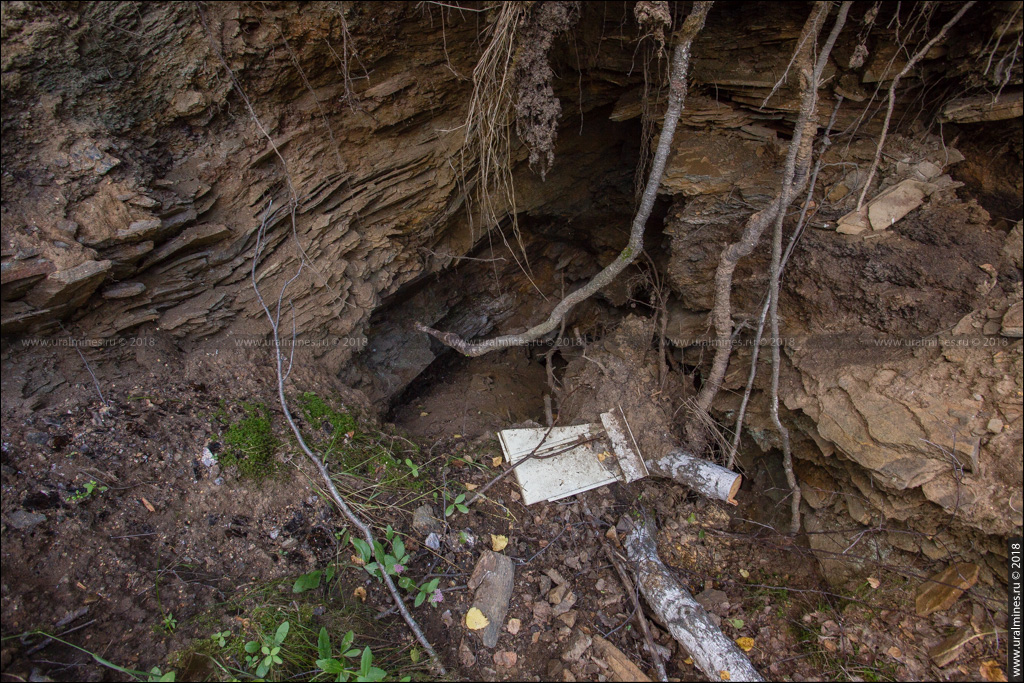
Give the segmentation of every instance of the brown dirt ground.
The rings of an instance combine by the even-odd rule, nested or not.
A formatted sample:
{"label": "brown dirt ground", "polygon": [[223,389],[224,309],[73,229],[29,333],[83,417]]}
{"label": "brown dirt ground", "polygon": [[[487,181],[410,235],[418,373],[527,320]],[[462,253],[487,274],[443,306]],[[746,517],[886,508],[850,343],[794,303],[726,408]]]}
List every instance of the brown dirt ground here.
{"label": "brown dirt ground", "polygon": [[[6,348],[3,358],[3,668],[5,681],[38,677],[95,680],[112,676],[86,655],[56,643],[30,654],[39,638],[23,641],[14,636],[33,629],[70,631],[66,639],[123,666],[177,668],[181,678],[217,678],[216,670],[180,654],[222,627],[252,637],[245,599],[252,591],[346,557],[332,539],[343,527],[307,478],[309,470],[288,446],[277,454],[286,464],[282,474],[259,486],[223,473],[223,485],[199,461],[203,447],[219,438],[221,427],[213,417],[223,398],[230,408],[247,399],[274,405],[269,372],[251,372],[252,358],[185,358],[171,347],[156,346],[104,362],[90,355],[111,407],[103,408],[77,354],[63,350]],[[578,499],[524,507],[511,476],[493,488],[490,500],[446,520],[442,550],[433,554],[411,527],[412,510],[424,501],[404,490],[387,490],[364,509],[375,524],[408,533],[412,576],[440,575],[444,602],[414,610],[454,677],[463,680],[601,680],[607,664],[589,652],[574,661],[562,658],[574,631],[605,636],[650,674],[650,658],[631,618],[633,606],[599,547],[596,534],[609,534],[622,515],[640,510],[657,518],[661,556],[695,594],[714,588],[705,598],[728,636],[754,638],[751,659],[767,677],[806,680],[980,679],[983,662],[1005,660],[1005,645],[993,637],[976,638],[947,669],[932,668],[925,651],[955,627],[986,624],[990,596],[979,587],[948,611],[923,619],[913,616],[913,587],[935,567],[876,562],[877,590],[862,581],[843,590],[828,587],[820,578],[807,548],[770,531],[780,505],[747,484],[741,508],[729,509],[698,499],[673,483],[651,480],[599,489],[585,498],[597,518],[588,517]],[[520,349],[447,364],[432,371],[392,414],[400,430],[423,447],[424,475],[456,495],[467,484],[483,485],[497,473],[495,431],[525,420],[543,420],[542,397],[547,387],[540,352]],[[491,534],[506,535],[516,572],[509,617],[522,622],[517,635],[504,629],[493,652],[463,626],[471,596],[464,585]],[[334,591],[312,595],[314,622],[330,624],[331,610],[363,609],[367,620],[359,644],[396,644],[407,659],[411,636],[397,617],[371,618],[391,607],[387,594],[359,568],[346,562]],[[655,626],[656,641],[669,652],[668,672],[679,681],[703,679],[668,635]],[[566,614],[552,618],[548,597],[553,571],[564,577],[576,603]],[[42,511],[47,521],[22,531],[8,523],[16,510]],[[293,385],[336,396],[338,389],[298,369]],[[110,488],[77,503],[71,499],[76,490],[93,479]],[[341,479],[356,500],[365,500],[366,481]],[[179,621],[173,634],[159,628],[166,611]],[[351,596],[360,585],[369,591],[364,606]],[[753,480],[780,475],[765,468]]]}

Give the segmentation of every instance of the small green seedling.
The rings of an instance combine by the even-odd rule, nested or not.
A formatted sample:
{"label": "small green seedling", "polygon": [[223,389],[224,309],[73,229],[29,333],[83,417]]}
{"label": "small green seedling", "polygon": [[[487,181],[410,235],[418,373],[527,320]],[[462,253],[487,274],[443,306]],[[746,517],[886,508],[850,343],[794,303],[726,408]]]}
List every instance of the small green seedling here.
{"label": "small green seedling", "polygon": [[468,507],[463,504],[466,497],[465,492],[457,496],[445,509],[445,517],[451,516],[455,510],[457,510],[462,513],[468,513]]}
{"label": "small green seedling", "polygon": [[170,633],[174,633],[177,627],[178,622],[172,613],[168,612],[163,616],[162,627],[166,632]]}
{"label": "small green seedling", "polygon": [[729,620],[730,624],[736,629],[742,629],[745,623],[743,619],[739,618],[733,618]]}
{"label": "small green seedling", "polygon": [[341,660],[332,657],[332,648],[330,638],[327,630],[324,626],[320,631],[318,639],[318,651],[319,657],[316,662],[316,666],[325,673],[337,675],[336,681],[345,682],[349,680],[354,671],[348,668],[346,659],[353,659],[360,655],[360,651],[351,647],[354,639],[354,633],[350,631],[346,633],[342,640],[341,647]]}
{"label": "small green seedling", "polygon": [[404,463],[410,470],[413,478],[418,478],[419,474],[419,466],[407,457],[404,461]]}
{"label": "small green seedling", "polygon": [[220,631],[222,632],[217,632],[211,635],[211,640],[220,647],[223,648],[226,646],[227,640],[231,635],[231,631]]}
{"label": "small green seedling", "polygon": [[74,502],[80,502],[89,499],[95,491],[101,493],[108,491],[108,487],[103,485],[98,484],[95,480],[91,480],[85,483],[83,489],[77,491],[69,496],[69,501]]}
{"label": "small green seedling", "polygon": [[250,667],[256,664],[256,678],[265,678],[269,671],[276,665],[282,664],[283,660],[280,656],[282,645],[288,634],[290,625],[288,621],[284,621],[278,628],[271,643],[262,645],[259,641],[250,641],[245,644],[244,648],[247,654],[247,663]]}

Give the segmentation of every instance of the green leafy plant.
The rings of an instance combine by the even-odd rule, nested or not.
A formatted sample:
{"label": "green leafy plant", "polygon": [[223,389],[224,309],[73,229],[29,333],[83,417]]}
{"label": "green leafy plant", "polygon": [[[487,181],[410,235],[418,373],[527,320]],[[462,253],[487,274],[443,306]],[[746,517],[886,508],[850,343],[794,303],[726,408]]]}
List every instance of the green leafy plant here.
{"label": "green leafy plant", "polygon": [[429,601],[432,605],[437,605],[443,600],[443,596],[438,588],[439,582],[439,578],[435,578],[418,586],[415,583],[410,577],[401,577],[398,582],[399,586],[411,593],[415,593],[414,606],[419,607],[425,601]]}
{"label": "green leafy plant", "polygon": [[225,647],[227,643],[227,639],[231,636],[231,631],[221,631],[215,633],[211,635],[211,640],[217,645],[221,648]]}
{"label": "green leafy plant", "polygon": [[466,493],[461,493],[449,504],[446,505],[445,510],[445,517],[449,517],[457,510],[462,513],[468,513],[468,508],[464,503],[466,497]]}
{"label": "green leafy plant", "polygon": [[351,541],[364,563],[364,568],[370,575],[379,580],[384,579],[381,570],[392,576],[400,576],[407,567],[410,559],[401,536],[396,533],[392,527],[388,524],[385,541],[390,547],[390,552],[386,551],[384,545],[375,540],[372,550],[366,542],[360,539],[352,538]]}
{"label": "green leafy plant", "polygon": [[88,499],[96,492],[102,493],[108,490],[107,486],[98,484],[95,480],[90,480],[84,484],[82,488],[69,495],[67,499],[71,502],[80,502]]}
{"label": "green leafy plant", "polygon": [[318,642],[318,653],[319,657],[316,662],[316,666],[325,673],[337,675],[336,681],[343,682],[349,681],[354,672],[348,665],[347,659],[353,659],[360,655],[360,651],[351,647],[354,640],[354,635],[353,631],[348,631],[342,639],[340,659],[336,659],[332,655],[333,651],[329,635],[326,628],[322,627],[319,633]]}
{"label": "green leafy plant", "polygon": [[296,579],[292,589],[292,593],[301,593],[318,588],[321,584],[321,579],[326,586],[334,577],[336,572],[336,568],[333,564],[328,566],[323,570],[316,570],[302,575]]}
{"label": "green leafy plant", "polygon": [[406,458],[403,463],[410,469],[411,474],[414,478],[418,478],[419,474],[419,466],[410,459]]}
{"label": "green leafy plant", "polygon": [[164,614],[162,622],[162,627],[166,632],[170,633],[174,633],[178,625],[178,620],[172,615],[174,614],[169,612]]}
{"label": "green leafy plant", "polygon": [[251,667],[256,665],[256,678],[264,678],[274,666],[282,664],[283,660],[280,655],[284,641],[288,634],[290,625],[288,621],[284,621],[277,629],[272,640],[268,641],[250,641],[245,644],[244,649],[248,653],[247,664]]}

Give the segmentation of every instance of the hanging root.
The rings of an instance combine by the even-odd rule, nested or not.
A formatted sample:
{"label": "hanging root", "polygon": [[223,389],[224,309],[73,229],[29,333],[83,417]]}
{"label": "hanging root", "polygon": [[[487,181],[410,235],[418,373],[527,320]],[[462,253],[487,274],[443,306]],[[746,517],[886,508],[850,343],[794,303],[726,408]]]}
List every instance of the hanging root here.
{"label": "hanging root", "polygon": [[[293,366],[293,355],[289,356],[286,369],[281,344],[280,329],[281,311],[287,289],[301,274],[303,267],[301,262],[294,276],[283,285],[279,293],[274,312],[268,307],[257,285],[256,270],[264,244],[265,234],[271,213],[268,207],[258,232],[251,272],[252,285],[257,298],[271,326],[278,384],[278,396],[283,413],[301,449],[317,469],[331,498],[351,524],[358,530],[369,547],[376,547],[370,526],[362,520],[346,502],[337,489],[324,463],[308,446],[294,420],[285,396],[284,386]],[[427,653],[438,673],[443,677],[446,672],[438,656],[416,621],[409,611],[389,574],[382,572],[383,579],[395,602],[396,607],[419,642]],[[291,354],[295,348],[295,325],[293,308]]]}
{"label": "hanging root", "polygon": [[[750,216],[738,241],[728,246],[722,253],[715,277],[715,301],[711,316],[716,333],[716,349],[709,376],[697,398],[697,409],[708,411],[724,379],[731,351],[732,324],[731,293],[733,275],[739,259],[747,256],[753,251],[766,227],[785,213],[793,199],[801,193],[807,185],[811,147],[817,126],[816,113],[818,84],[835,40],[842,27],[850,2],[844,3],[829,39],[821,49],[816,63],[811,67],[817,40],[828,13],[829,3],[820,2],[815,5],[804,27],[798,43],[799,54],[795,60],[804,83],[800,109],[787,155],[780,191],[768,206]],[[687,426],[687,436],[692,449],[699,452],[706,446],[705,438],[692,420]]]}
{"label": "hanging root", "polygon": [[506,335],[479,342],[467,342],[455,334],[438,331],[417,322],[415,328],[430,335],[467,356],[476,357],[497,349],[523,345],[542,337],[555,330],[572,308],[612,282],[615,277],[634,261],[643,250],[643,233],[654,205],[685,99],[692,41],[703,26],[712,2],[697,2],[677,36],[677,46],[673,52],[669,101],[657,149],[643,197],[631,227],[629,242],[616,259],[586,284],[568,295],[558,303],[544,322],[520,334]]}
{"label": "hanging root", "polygon": [[856,207],[856,212],[861,210],[880,161],[889,126],[895,106],[895,93],[900,80],[939,42],[943,39],[950,28],[955,25],[970,8],[976,3],[972,0],[963,4],[958,11],[940,30],[936,35],[914,54],[904,67],[894,78],[888,90],[887,109],[881,135],[878,142],[875,154],[866,179],[861,190]]}

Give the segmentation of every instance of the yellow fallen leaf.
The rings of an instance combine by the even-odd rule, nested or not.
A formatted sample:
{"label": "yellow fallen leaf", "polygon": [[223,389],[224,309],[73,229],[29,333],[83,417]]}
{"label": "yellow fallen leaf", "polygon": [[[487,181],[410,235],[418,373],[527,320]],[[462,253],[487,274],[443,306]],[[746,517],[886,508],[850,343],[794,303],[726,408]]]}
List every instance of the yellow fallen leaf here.
{"label": "yellow fallen leaf", "polygon": [[986,681],[995,682],[1003,682],[1007,681],[1007,676],[998,663],[994,660],[989,660],[982,663],[979,669],[982,676]]}
{"label": "yellow fallen leaf", "polygon": [[356,588],[353,592],[353,596],[357,598],[362,602],[366,602],[367,594],[366,589],[361,586]]}
{"label": "yellow fallen leaf", "polygon": [[503,460],[503,458],[499,456],[497,457],[493,457],[492,460],[492,467],[498,467],[502,464]]}
{"label": "yellow fallen leaf", "polygon": [[736,639],[736,643],[744,652],[748,652],[754,648],[755,642],[754,638],[746,637],[741,637]]}
{"label": "yellow fallen leaf", "polygon": [[356,554],[352,554],[350,559],[353,564],[357,566],[364,566],[365,562],[362,557]]}
{"label": "yellow fallen leaf", "polygon": [[145,497],[141,497],[141,501],[149,512],[153,513],[157,512],[155,508]]}
{"label": "yellow fallen leaf", "polygon": [[503,535],[497,535],[491,534],[492,551],[499,552],[507,546],[508,542],[508,538]]}
{"label": "yellow fallen leaf", "polygon": [[693,661],[692,657],[688,657],[684,660],[684,664],[693,666]]}
{"label": "yellow fallen leaf", "polygon": [[868,577],[866,580],[872,589],[877,589],[880,585],[880,580],[874,577]]}
{"label": "yellow fallen leaf", "polygon": [[742,578],[749,578],[750,574],[749,571],[748,571],[744,569],[740,569],[739,572]]}
{"label": "yellow fallen leaf", "polygon": [[727,681],[731,680],[731,676],[728,670],[723,670],[721,671],[720,672],[720,676],[721,680],[726,681]]}
{"label": "yellow fallen leaf", "polygon": [[454,434],[453,437],[454,438],[456,439],[461,438],[462,435],[460,434]]}
{"label": "yellow fallen leaf", "polygon": [[479,486],[475,484],[469,483],[465,483],[464,485],[467,490],[472,491],[478,488]]}
{"label": "yellow fallen leaf", "polygon": [[605,451],[598,454],[597,457],[600,462],[604,462],[606,459],[610,457],[610,454],[606,451]]}
{"label": "yellow fallen leaf", "polygon": [[429,413],[425,411],[422,411],[420,414],[421,417],[424,417],[429,416]]}
{"label": "yellow fallen leaf", "polygon": [[471,630],[479,630],[489,626],[489,619],[477,608],[472,606],[466,615],[466,626]]}

